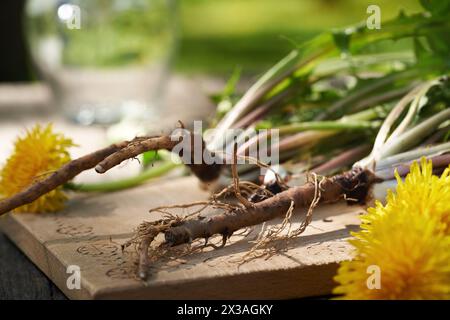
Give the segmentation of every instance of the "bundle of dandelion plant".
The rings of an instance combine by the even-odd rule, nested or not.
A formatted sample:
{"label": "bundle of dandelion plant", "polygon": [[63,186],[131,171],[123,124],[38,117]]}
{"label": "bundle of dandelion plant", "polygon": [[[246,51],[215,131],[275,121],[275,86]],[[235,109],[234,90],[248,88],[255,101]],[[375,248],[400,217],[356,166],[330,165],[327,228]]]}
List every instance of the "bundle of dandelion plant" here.
{"label": "bundle of dandelion plant", "polygon": [[[260,78],[228,112],[219,114],[214,138],[208,144],[208,148],[212,150],[223,147],[223,140],[226,130],[230,128],[240,128],[251,129],[268,128],[277,129],[281,137],[279,148],[281,160],[292,160],[292,155],[309,155],[308,163],[305,169],[309,169],[319,166],[324,159],[324,148],[328,150],[336,150],[336,139],[331,138],[338,134],[345,150],[351,143],[361,145],[363,140],[369,148],[380,122],[386,115],[395,102],[405,95],[415,86],[428,78],[448,71],[449,51],[445,38],[445,30],[449,30],[449,11],[434,12],[430,17],[429,12],[410,16],[400,15],[397,19],[383,24],[381,30],[371,31],[360,25],[322,34],[306,44],[302,44]],[[364,54],[364,49],[370,48],[379,42],[402,38],[414,38],[415,55],[404,53],[380,53]],[[319,142],[328,139],[329,143],[318,152],[320,156],[314,158],[309,151],[313,145],[317,149]],[[266,138],[267,133],[263,132],[260,136],[248,142],[237,151],[243,155],[253,142]],[[347,165],[361,155],[365,148],[361,147],[348,154],[351,159],[347,159]],[[423,41],[434,44],[434,49],[425,50]]]}
{"label": "bundle of dandelion plant", "polygon": [[[299,162],[294,171],[314,169],[323,174],[336,172],[348,166],[369,150],[379,125],[395,103],[412,88],[429,77],[442,73],[448,66],[448,53],[437,45],[436,38],[450,28],[447,11],[427,12],[410,16],[400,15],[394,20],[384,23],[382,30],[368,30],[364,24],[324,33],[310,41],[299,46],[258,79],[243,96],[237,98],[233,88],[239,76],[235,73],[218,101],[218,111],[210,126],[216,130],[211,140],[205,135],[206,148],[212,151],[232,149],[231,142],[226,147],[227,129],[245,129],[239,141],[244,141],[248,132],[263,129],[277,129],[281,137],[279,148],[281,162]],[[114,190],[134,185],[167,172],[175,167],[167,158],[162,169],[146,170],[143,175],[109,187],[102,184],[93,186],[70,184],[71,189],[86,191]],[[415,52],[380,52],[376,50],[377,43],[396,40],[406,38],[414,39]],[[249,148],[268,137],[265,131],[252,140],[240,145],[238,155],[245,155]],[[215,179],[218,172],[227,177],[231,174],[210,165],[210,169],[194,171],[198,176],[209,170],[211,174],[206,173],[206,182]],[[257,181],[255,166],[239,166],[238,170],[245,178]],[[341,157],[330,164],[326,164],[327,160],[344,153]],[[434,43],[434,50],[423,48],[424,43]],[[110,169],[99,165],[97,171],[101,172]],[[339,144],[333,137],[339,134]]]}
{"label": "bundle of dandelion plant", "polygon": [[[229,128],[267,129],[239,146],[236,138],[231,144],[231,154],[226,155],[231,166],[215,163],[187,163],[191,170],[200,180],[209,183],[229,172],[232,184],[207,201],[178,206],[182,208],[201,206],[194,214],[184,217],[172,216],[140,226],[137,237],[127,244],[139,241],[140,259],[139,276],[146,278],[149,247],[158,234],[163,233],[165,238],[164,249],[219,234],[223,237],[223,246],[234,231],[280,217],[290,217],[294,212],[303,211],[304,219],[299,228],[290,231],[288,237],[300,235],[311,220],[314,207],[322,203],[332,203],[344,199],[364,203],[374,183],[393,180],[395,168],[406,174],[408,163],[423,156],[430,157],[436,170],[443,170],[450,162],[448,138],[450,111],[450,85],[447,77],[450,49],[446,41],[438,36],[448,34],[450,27],[449,10],[437,11],[429,7],[427,12],[410,16],[401,15],[392,21],[384,23],[381,30],[367,30],[363,25],[321,35],[295,50],[266,73],[228,110],[221,109],[215,122],[215,133],[212,138],[196,132],[191,133],[203,140],[202,153],[212,153],[223,148],[227,132]],[[153,137],[141,137],[115,144],[67,163],[57,170],[0,202],[0,214],[28,204],[66,183],[82,171],[93,168],[101,174],[126,160],[148,151],[171,150],[184,138],[174,139],[164,135]],[[246,157],[248,148],[271,136],[274,129],[282,135],[278,145],[281,162],[294,173],[310,172],[308,182],[302,185],[289,185],[277,172],[270,188],[243,179],[242,173],[254,171],[254,166],[268,166],[257,161],[239,168],[236,164],[239,157]],[[365,54],[363,49],[381,41],[412,37],[415,44],[415,55],[389,53]],[[276,230],[269,230],[256,247],[261,248],[282,233],[282,227]],[[207,207],[220,208],[223,212],[206,218],[199,215]],[[231,191],[239,202],[231,204],[222,198]],[[321,176],[348,168],[344,173],[329,177]]]}

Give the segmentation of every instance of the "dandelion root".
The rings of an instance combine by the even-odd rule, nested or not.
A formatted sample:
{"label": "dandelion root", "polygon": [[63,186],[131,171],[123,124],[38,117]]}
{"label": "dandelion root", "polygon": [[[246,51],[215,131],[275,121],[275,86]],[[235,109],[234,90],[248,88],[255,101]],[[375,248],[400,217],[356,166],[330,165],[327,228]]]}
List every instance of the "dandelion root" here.
{"label": "dandelion root", "polygon": [[11,197],[6,199],[0,200],[0,215],[1,215],[23,205],[33,202],[41,196],[49,192],[72,179],[81,172],[92,168],[98,164],[101,160],[126,146],[129,142],[125,141],[120,143],[111,145],[105,148],[69,162],[42,180],[38,181]]}
{"label": "dandelion root", "polygon": [[[183,137],[175,139],[168,135],[163,136],[145,137],[138,137],[130,141],[126,141],[112,145],[69,162],[43,179],[35,182],[12,197],[0,200],[0,215],[1,215],[23,205],[33,202],[41,196],[55,189],[71,180],[83,171],[94,168],[99,173],[103,173],[127,159],[131,159],[146,151],[163,149],[171,151],[176,145],[182,141]],[[195,163],[193,152],[190,157],[192,161],[186,164],[197,177],[203,182],[211,182],[218,178],[222,169],[222,164],[215,164]],[[201,139],[203,147],[201,151],[206,151],[205,144]],[[195,150],[192,146],[191,150]],[[180,154],[181,158],[184,155]]]}
{"label": "dandelion root", "polygon": [[[345,173],[329,178],[322,177],[320,183],[309,182],[302,186],[292,187],[259,202],[232,207],[219,214],[207,217],[199,216],[182,219],[181,218],[161,220],[152,224],[147,224],[147,230],[140,228],[140,240],[149,239],[145,235],[146,231],[152,241],[155,237],[155,231],[163,233],[165,241],[163,244],[166,248],[192,242],[193,240],[202,238],[206,240],[212,236],[218,234],[222,235],[224,243],[235,231],[271,220],[283,216],[288,212],[301,208],[310,209],[319,203],[331,203],[346,199],[362,203],[366,200],[370,186],[376,181],[376,176],[370,171],[356,168]],[[144,252],[140,251],[141,261],[148,261],[142,257],[148,255],[149,242],[145,241]],[[146,267],[141,264],[139,268],[141,278],[146,278]],[[311,210],[307,210],[309,217]]]}

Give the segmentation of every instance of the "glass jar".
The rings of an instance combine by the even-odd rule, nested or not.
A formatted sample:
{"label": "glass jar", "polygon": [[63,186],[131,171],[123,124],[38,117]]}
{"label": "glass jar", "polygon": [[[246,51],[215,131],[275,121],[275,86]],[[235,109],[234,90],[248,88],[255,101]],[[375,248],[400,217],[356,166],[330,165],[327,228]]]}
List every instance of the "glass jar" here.
{"label": "glass jar", "polygon": [[32,58],[38,72],[51,86],[57,103],[69,118],[81,124],[110,124],[118,121],[124,117],[133,118],[154,118],[158,116],[158,109],[162,108],[163,95],[170,64],[174,51],[176,28],[176,15],[175,0],[29,0],[26,7],[26,32]]}

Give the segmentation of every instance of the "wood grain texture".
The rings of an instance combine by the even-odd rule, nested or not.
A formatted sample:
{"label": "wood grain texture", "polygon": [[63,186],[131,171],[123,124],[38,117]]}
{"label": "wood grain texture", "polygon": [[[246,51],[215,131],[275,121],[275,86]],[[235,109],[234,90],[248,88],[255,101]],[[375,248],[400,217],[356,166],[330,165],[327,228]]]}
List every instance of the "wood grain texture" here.
{"label": "wood grain texture", "polygon": [[[150,278],[145,282],[134,278],[136,255],[132,248],[122,253],[119,246],[132,236],[133,230],[141,221],[159,219],[157,215],[147,213],[149,208],[160,205],[189,202],[206,198],[208,194],[198,188],[196,178],[188,177],[166,181],[112,194],[74,196],[65,211],[55,214],[8,214],[0,223],[3,230],[50,279],[71,299],[122,299],[126,298],[149,299],[207,299],[224,298],[228,299],[295,298],[328,294],[333,286],[332,279],[339,261],[349,258],[349,246],[345,240],[350,231],[358,229],[360,207],[349,207],[344,204],[322,207],[315,210],[313,222],[302,236],[288,242],[282,241],[274,245],[279,249],[277,254],[266,260],[261,258],[240,264],[236,261],[252,247],[252,242],[262,228],[257,225],[248,236],[234,235],[223,249],[216,250],[210,249],[186,256],[160,259],[152,265]],[[66,268],[70,265],[80,265],[82,289],[78,290],[69,290],[66,285],[67,277]],[[296,220],[294,227],[300,222]]]}

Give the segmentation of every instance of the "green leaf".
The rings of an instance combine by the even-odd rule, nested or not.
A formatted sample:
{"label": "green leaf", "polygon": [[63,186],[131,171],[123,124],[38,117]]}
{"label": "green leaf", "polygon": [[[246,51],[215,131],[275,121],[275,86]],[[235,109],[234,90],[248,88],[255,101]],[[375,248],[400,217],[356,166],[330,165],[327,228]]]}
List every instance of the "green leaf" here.
{"label": "green leaf", "polygon": [[450,10],[450,0],[420,0],[422,7],[434,15],[438,16],[441,15],[447,15]]}
{"label": "green leaf", "polygon": [[449,57],[450,55],[450,47],[449,42],[448,35],[443,33],[438,33],[436,34],[431,34],[427,36],[427,40],[429,45],[433,52],[440,55],[441,56],[445,56]]}
{"label": "green leaf", "polygon": [[348,54],[350,49],[350,47],[351,37],[354,32],[355,31],[351,28],[347,28],[343,30],[334,30],[332,33],[334,42],[336,46],[340,51],[343,54]]}
{"label": "green leaf", "polygon": [[445,135],[443,141],[446,142],[450,140],[450,129]]}
{"label": "green leaf", "polygon": [[450,81],[447,77],[443,77],[438,85],[431,87],[422,101],[420,101],[419,109],[418,118],[417,120],[427,118],[449,107],[450,107]]}
{"label": "green leaf", "polygon": [[235,93],[236,87],[240,78],[242,69],[240,67],[236,67],[233,71],[233,72],[231,76],[227,82],[224,89],[223,88],[222,97],[229,97],[233,95]]}
{"label": "green leaf", "polygon": [[152,164],[156,161],[161,160],[161,157],[159,156],[157,151],[148,151],[144,153],[143,154],[142,158],[143,166],[146,167],[147,167]]}
{"label": "green leaf", "polygon": [[415,55],[418,60],[423,57],[427,55],[428,55],[429,51],[424,45],[420,38],[416,37],[414,37],[414,49]]}

